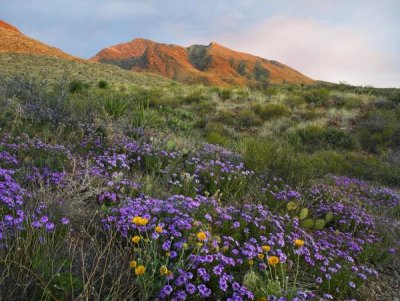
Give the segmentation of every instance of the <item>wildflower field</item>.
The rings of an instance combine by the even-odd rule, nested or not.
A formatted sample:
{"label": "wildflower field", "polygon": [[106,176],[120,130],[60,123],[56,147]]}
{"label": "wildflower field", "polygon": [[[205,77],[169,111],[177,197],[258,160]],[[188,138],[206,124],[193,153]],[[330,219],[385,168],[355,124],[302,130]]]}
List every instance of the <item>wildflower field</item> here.
{"label": "wildflower field", "polygon": [[[198,120],[184,124],[178,123],[197,113],[202,119],[208,115],[200,112],[199,104],[184,102],[180,108],[152,107],[144,102],[129,109],[131,102],[107,98],[105,102],[84,101],[85,92],[65,95],[51,85],[42,89],[31,82],[3,80],[0,89],[0,100],[3,108],[0,125],[0,300],[391,300],[399,295],[398,271],[399,267],[400,199],[395,165],[378,153],[384,143],[378,139],[376,153],[358,149],[359,157],[355,157],[354,147],[344,137],[340,142],[353,149],[334,153],[334,147],[318,154],[332,154],[321,161],[340,161],[340,168],[322,167],[305,155],[309,151],[304,149],[288,157],[279,157],[262,143],[254,140],[260,127],[231,127],[237,132],[224,134],[216,126],[212,132]],[[293,163],[303,160],[319,172],[313,173]],[[386,154],[397,151],[396,144],[384,146]],[[297,143],[311,133],[296,132]],[[286,134],[289,142],[294,139],[294,128]],[[101,95],[102,89],[95,89],[89,93]],[[385,141],[396,143],[396,135]],[[274,155],[274,161],[266,161],[268,155]],[[336,143],[340,135],[328,141]],[[201,100],[204,109],[208,100]],[[288,119],[286,112],[279,118]]]}

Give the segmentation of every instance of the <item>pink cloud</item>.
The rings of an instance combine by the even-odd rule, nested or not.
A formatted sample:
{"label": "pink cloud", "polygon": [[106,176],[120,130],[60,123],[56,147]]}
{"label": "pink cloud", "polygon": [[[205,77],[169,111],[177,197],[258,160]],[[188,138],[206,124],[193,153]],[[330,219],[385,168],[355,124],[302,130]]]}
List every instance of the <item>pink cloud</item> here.
{"label": "pink cloud", "polygon": [[219,40],[224,44],[234,49],[252,53],[270,59],[274,59],[286,64],[313,78],[333,82],[346,81],[356,85],[395,86],[400,86],[400,70],[395,70],[396,60],[396,55],[386,50],[377,32],[371,32],[356,26],[331,24],[311,19],[304,19],[288,17],[273,17],[262,23],[240,32],[221,36]]}

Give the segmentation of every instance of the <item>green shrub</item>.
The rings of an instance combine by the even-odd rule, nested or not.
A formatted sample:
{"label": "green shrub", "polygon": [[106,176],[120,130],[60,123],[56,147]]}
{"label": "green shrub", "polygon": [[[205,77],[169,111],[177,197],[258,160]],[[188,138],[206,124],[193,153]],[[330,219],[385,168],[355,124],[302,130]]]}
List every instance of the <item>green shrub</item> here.
{"label": "green shrub", "polygon": [[207,99],[206,95],[205,95],[200,91],[195,91],[188,95],[183,98],[183,102],[186,104],[199,103]]}
{"label": "green shrub", "polygon": [[69,92],[72,93],[81,93],[83,91],[84,87],[84,85],[82,81],[78,80],[73,80],[69,85]]}
{"label": "green shrub", "polygon": [[357,128],[359,140],[364,149],[372,152],[377,153],[391,147],[395,148],[400,147],[400,116],[393,111],[374,110],[366,115],[359,123]]}
{"label": "green shrub", "polygon": [[230,141],[229,137],[223,136],[221,133],[217,132],[208,132],[205,138],[208,143],[222,145],[222,146],[226,146],[229,142]]}
{"label": "green shrub", "polygon": [[290,110],[286,105],[279,103],[270,103],[268,104],[263,104],[265,105],[259,104],[253,106],[253,110],[263,119],[265,120],[269,119],[283,117],[291,115]]}
{"label": "green shrub", "polygon": [[237,117],[238,123],[239,125],[247,127],[254,126],[259,126],[263,123],[262,119],[258,116],[257,116],[253,110],[249,109],[244,109],[239,112]]}
{"label": "green shrub", "polygon": [[133,109],[131,120],[131,124],[136,127],[142,127],[144,128],[154,124],[156,119],[155,113],[156,112],[149,108],[149,103],[145,104],[141,102],[138,102]]}
{"label": "green shrub", "polygon": [[123,99],[119,97],[115,97],[113,94],[107,98],[103,105],[103,112],[114,119],[118,119],[119,118],[124,114],[128,107],[128,101]]}
{"label": "green shrub", "polygon": [[304,99],[305,99],[307,103],[312,103],[319,106],[326,106],[330,98],[330,94],[329,90],[325,89],[312,89],[314,90],[305,93],[304,95]]}
{"label": "green shrub", "polygon": [[300,142],[302,146],[306,149],[310,151],[314,151],[322,149],[332,148],[337,149],[348,149],[346,150],[354,149],[356,145],[355,139],[345,131],[340,129],[330,127],[326,128],[320,126],[312,125],[307,127],[299,129],[294,132],[288,134],[289,141],[294,142]]}
{"label": "green shrub", "polygon": [[108,85],[107,81],[103,80],[100,80],[98,83],[98,88],[103,89],[107,89],[109,85]]}
{"label": "green shrub", "polygon": [[218,91],[218,95],[221,100],[225,100],[224,101],[232,98],[232,91],[228,89],[219,89]]}
{"label": "green shrub", "polygon": [[218,112],[215,118],[216,121],[223,123],[227,125],[234,125],[235,123],[235,113],[229,110],[222,110]]}

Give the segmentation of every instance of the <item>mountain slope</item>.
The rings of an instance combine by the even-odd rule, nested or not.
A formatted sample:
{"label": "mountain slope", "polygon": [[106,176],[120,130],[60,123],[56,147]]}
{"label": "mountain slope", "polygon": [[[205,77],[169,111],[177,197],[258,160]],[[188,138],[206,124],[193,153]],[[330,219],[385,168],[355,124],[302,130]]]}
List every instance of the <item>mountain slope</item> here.
{"label": "mountain slope", "polygon": [[152,72],[179,81],[190,83],[201,83],[211,85],[244,85],[261,84],[267,81],[273,84],[288,83],[301,84],[313,84],[313,80],[293,69],[283,64],[248,54],[234,51],[213,42],[206,46],[202,45],[193,45],[187,48],[176,45],[158,43],[144,39],[135,39],[130,42],[116,45],[102,50],[94,56],[91,60],[115,65],[127,70]]}
{"label": "mountain slope", "polygon": [[0,53],[22,53],[43,55],[67,59],[75,61],[82,61],[82,59],[75,57],[64,52],[59,49],[45,44],[29,37],[21,33],[18,29],[11,25],[1,20],[0,21]]}

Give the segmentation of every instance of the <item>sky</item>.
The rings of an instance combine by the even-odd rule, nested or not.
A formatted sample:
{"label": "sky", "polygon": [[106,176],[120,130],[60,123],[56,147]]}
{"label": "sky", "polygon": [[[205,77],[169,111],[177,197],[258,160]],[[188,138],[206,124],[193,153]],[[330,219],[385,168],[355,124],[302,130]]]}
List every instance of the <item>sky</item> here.
{"label": "sky", "polygon": [[45,0],[0,0],[0,18],[18,28],[27,35],[79,57],[90,58],[103,48],[140,37],[166,43],[188,46],[194,44],[209,44],[212,40],[232,49],[279,61],[314,79],[336,82],[344,81],[356,85],[372,85],[376,87],[400,87],[400,0],[257,0]]}

